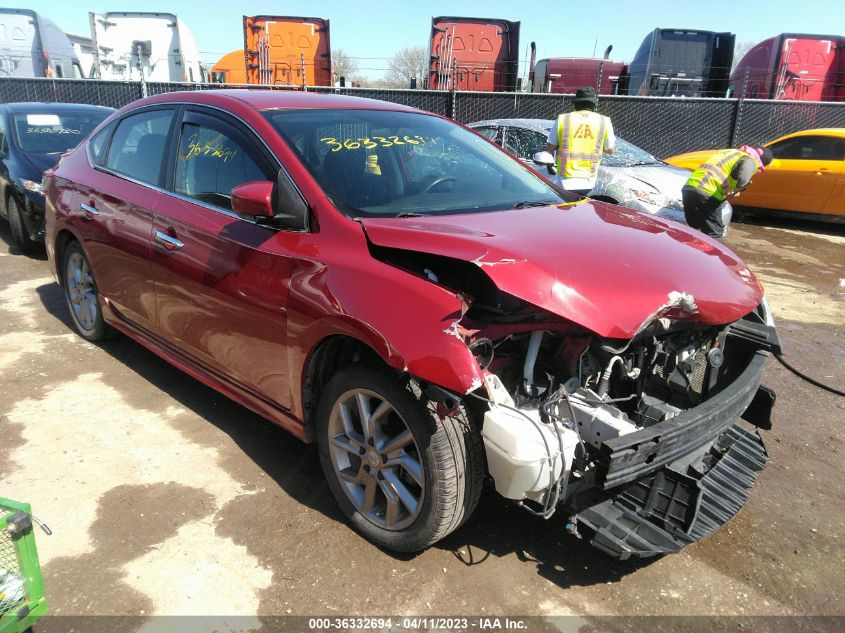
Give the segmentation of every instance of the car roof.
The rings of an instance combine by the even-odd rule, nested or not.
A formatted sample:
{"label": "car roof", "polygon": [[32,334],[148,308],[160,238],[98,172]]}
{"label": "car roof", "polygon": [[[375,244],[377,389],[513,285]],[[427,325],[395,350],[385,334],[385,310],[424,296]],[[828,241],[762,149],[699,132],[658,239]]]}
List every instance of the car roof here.
{"label": "car roof", "polygon": [[77,111],[86,109],[97,110],[109,113],[115,110],[110,107],[86,104],[76,103],[44,102],[14,102],[2,105],[11,113],[32,113],[72,111]]}
{"label": "car roof", "polygon": [[157,103],[188,102],[201,104],[220,105],[236,102],[249,106],[257,110],[288,109],[363,109],[423,112],[404,105],[366,98],[330,93],[307,92],[294,90],[222,89],[218,90],[184,91],[165,93],[146,98],[132,104],[133,107]]}
{"label": "car roof", "polygon": [[543,131],[548,132],[554,123],[554,120],[548,119],[512,118],[505,118],[501,119],[492,119],[473,122],[468,124],[469,127],[475,127],[487,125],[500,126],[520,127],[537,131]]}

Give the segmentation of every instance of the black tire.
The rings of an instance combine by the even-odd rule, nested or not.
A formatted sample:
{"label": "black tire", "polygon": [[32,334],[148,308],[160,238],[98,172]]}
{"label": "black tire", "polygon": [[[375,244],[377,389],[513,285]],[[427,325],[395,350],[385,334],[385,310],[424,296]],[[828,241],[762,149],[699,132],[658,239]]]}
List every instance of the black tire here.
{"label": "black tire", "polygon": [[14,195],[10,195],[7,204],[7,213],[12,237],[15,245],[24,253],[30,253],[36,250],[38,246],[37,242],[31,239],[22,219],[20,207]]}
{"label": "black tire", "polygon": [[[111,334],[111,330],[103,318],[94,272],[86,255],[79,242],[73,241],[67,244],[63,252],[61,274],[65,295],[70,313],[78,333],[85,339],[91,342],[97,342],[106,338]],[[85,279],[74,281],[71,267],[79,268],[83,273]]]}
{"label": "black tire", "polygon": [[[412,385],[388,368],[356,363],[340,371],[329,382],[318,405],[317,436],[321,465],[334,497],[355,528],[367,538],[382,547],[399,552],[416,552],[429,547],[459,527],[474,511],[480,496],[485,472],[483,445],[480,433],[462,408],[457,415],[440,420],[434,412],[434,406]],[[370,403],[388,402],[393,409],[378,425],[379,429],[405,427],[412,433],[414,444],[410,452],[417,458],[422,470],[424,485],[419,488],[420,494],[417,514],[413,516],[404,508],[409,524],[392,529],[376,523],[379,508],[373,508],[368,515],[357,508],[348,490],[356,485],[341,477],[335,464],[338,452],[351,454],[350,463],[355,455],[337,447],[331,440],[338,437],[329,429],[337,427],[336,406],[351,394],[359,390],[375,394]],[[365,468],[370,452],[365,452],[359,459],[361,469]],[[406,476],[403,482],[414,490],[416,485]],[[388,500],[380,487],[375,494],[383,496],[385,509]],[[386,471],[379,471],[377,476],[386,477]],[[393,460],[386,457],[385,467]],[[356,470],[352,463],[347,471]]]}

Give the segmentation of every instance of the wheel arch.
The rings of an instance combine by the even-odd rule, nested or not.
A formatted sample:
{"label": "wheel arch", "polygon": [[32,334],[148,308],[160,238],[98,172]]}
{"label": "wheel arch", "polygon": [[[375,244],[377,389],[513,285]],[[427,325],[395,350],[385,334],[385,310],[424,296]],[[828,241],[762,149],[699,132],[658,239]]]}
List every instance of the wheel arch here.
{"label": "wheel arch", "polygon": [[315,440],[316,417],[321,393],[334,375],[342,368],[361,361],[391,367],[384,355],[360,339],[347,333],[336,333],[324,337],[313,346],[305,359],[302,372],[301,387],[301,399],[305,441],[310,442]]}
{"label": "wheel arch", "polygon": [[53,271],[57,279],[60,286],[64,288],[64,277],[61,270],[65,250],[71,242],[76,241],[80,243],[81,248],[85,251],[85,248],[78,236],[67,228],[63,228],[58,232],[54,241],[54,249],[55,255],[53,263]]}

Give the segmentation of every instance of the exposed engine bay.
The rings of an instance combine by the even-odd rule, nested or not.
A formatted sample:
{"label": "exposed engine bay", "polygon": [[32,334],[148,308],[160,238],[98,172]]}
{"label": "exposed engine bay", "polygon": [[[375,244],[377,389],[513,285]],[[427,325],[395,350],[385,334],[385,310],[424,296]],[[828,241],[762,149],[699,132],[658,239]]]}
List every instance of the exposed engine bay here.
{"label": "exposed engine bay", "polygon": [[[461,399],[479,404],[488,471],[498,493],[544,519],[559,510],[566,512],[568,530],[577,534],[579,521],[596,532],[592,543],[618,559],[674,551],[719,527],[738,511],[766,457],[760,437],[734,424],[740,414],[760,428],[770,428],[769,415],[775,396],[759,384],[768,350],[777,349],[777,338],[765,299],[754,311],[734,323],[712,326],[697,322],[695,298],[680,291],[669,293],[664,304],[655,308],[630,339],[604,339],[581,326],[498,290],[477,265],[403,251],[376,249],[381,256],[437,284],[456,289],[466,309],[445,333],[463,340],[483,371],[485,384]],[[707,507],[706,489],[718,475],[720,484],[727,478],[741,481],[724,494],[718,486]]]}
{"label": "exposed engine bay", "polygon": [[[765,302],[741,324],[705,328],[693,322],[656,315],[641,327],[637,335],[628,342],[606,341],[581,333],[540,328],[508,333],[495,339],[484,336],[486,331],[501,331],[492,320],[469,335],[469,345],[484,370],[489,402],[482,429],[489,472],[500,495],[514,500],[533,513],[548,519],[559,507],[568,513],[567,528],[577,536],[579,519],[595,531],[594,545],[619,558],[672,551],[695,539],[689,534],[698,530],[703,538],[739,510],[756,473],[766,462],[761,440],[732,422],[747,406],[708,426],[706,418],[690,418],[702,432],[687,434],[686,441],[676,445],[675,454],[659,459],[661,434],[667,425],[693,413],[747,373],[747,360],[758,352],[770,320]],[[613,443],[647,434],[651,428],[656,433],[641,443],[647,455],[630,471],[612,483],[609,470],[614,458]],[[698,512],[700,489],[708,484],[708,477],[740,478],[747,487],[727,485],[731,493],[724,499],[717,493],[710,502],[715,508]],[[751,421],[768,429],[773,395]],[[692,298],[672,296],[659,313],[669,312]],[[716,473],[739,454],[741,472]],[[616,460],[629,461],[629,450],[640,451],[640,442],[623,448]],[[640,539],[640,533],[656,527],[643,519],[656,520],[660,525],[648,539]],[[701,526],[707,512],[720,517]],[[603,491],[616,487],[610,498]],[[736,453],[722,463],[729,451]]]}
{"label": "exposed engine bay", "polygon": [[[725,330],[690,327],[683,322],[659,318],[641,333],[636,344],[620,349],[594,338],[539,329],[508,335],[495,342],[482,336],[473,339],[469,346],[487,372],[487,390],[493,404],[485,416],[484,437],[490,451],[504,450],[501,428],[494,434],[489,427],[515,427],[514,414],[518,412],[549,428],[551,462],[563,458],[562,471],[575,474],[574,480],[582,478],[595,466],[595,459],[603,442],[663,422],[701,403],[719,384],[719,375],[725,359],[723,350],[726,336]],[[544,504],[550,495],[549,478],[540,477],[526,490],[515,490],[510,484],[507,466],[495,470],[491,465],[491,473],[500,491],[510,498],[526,498]],[[561,482],[560,496],[564,499],[573,477]],[[530,456],[524,453],[510,455],[518,462],[528,461]],[[532,428],[528,434],[540,435]]]}

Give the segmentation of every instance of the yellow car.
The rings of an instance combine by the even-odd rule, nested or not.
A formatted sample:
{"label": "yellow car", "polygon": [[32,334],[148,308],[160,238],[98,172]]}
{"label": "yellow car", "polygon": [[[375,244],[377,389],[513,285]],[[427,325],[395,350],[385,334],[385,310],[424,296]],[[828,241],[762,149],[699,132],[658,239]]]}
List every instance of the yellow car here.
{"label": "yellow car", "polygon": [[[822,219],[845,222],[845,128],[824,128],[805,130],[784,136],[765,144],[772,152],[773,159],[763,172],[755,175],[746,190],[731,201],[734,206],[750,207],[806,214],[818,214],[830,216]],[[669,164],[694,170],[713,154],[714,150],[681,154],[664,160]]]}

